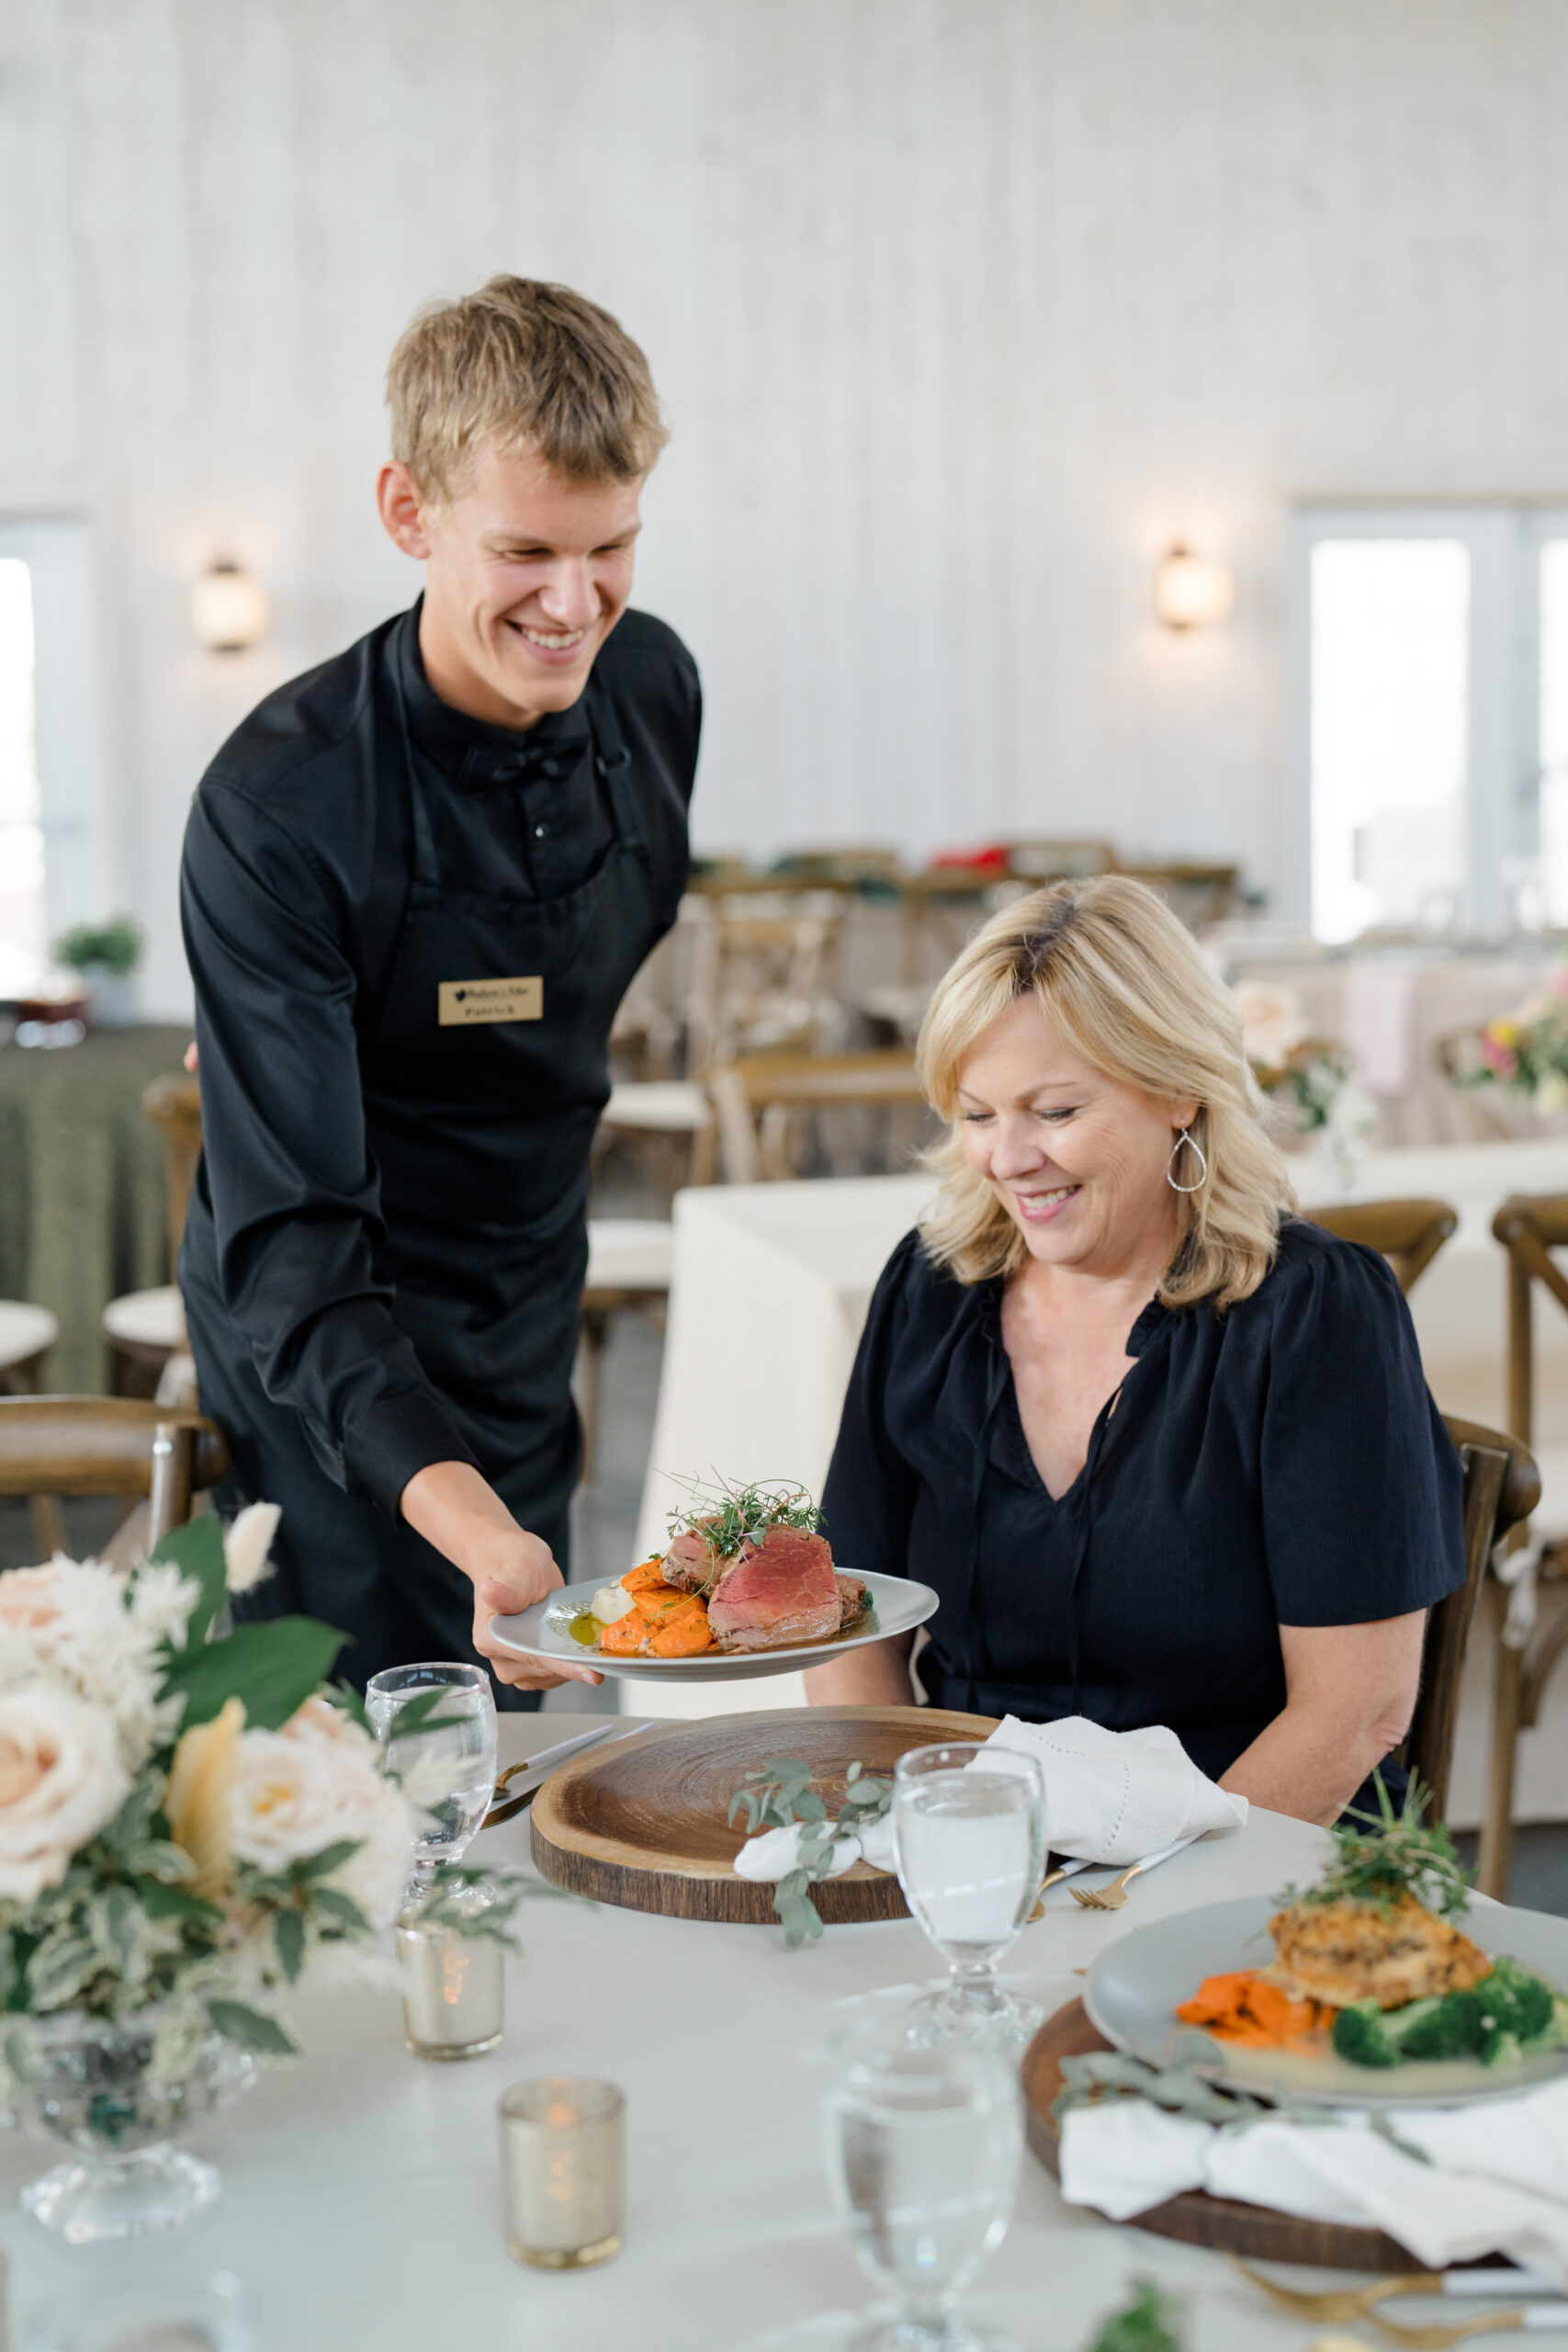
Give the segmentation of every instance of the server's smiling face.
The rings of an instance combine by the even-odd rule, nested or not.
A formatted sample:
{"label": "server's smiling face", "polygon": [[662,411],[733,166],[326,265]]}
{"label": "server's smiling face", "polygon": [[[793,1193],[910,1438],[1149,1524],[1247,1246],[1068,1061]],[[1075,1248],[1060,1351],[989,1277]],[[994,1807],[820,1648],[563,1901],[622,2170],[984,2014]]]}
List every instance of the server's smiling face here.
{"label": "server's smiling face", "polygon": [[531,452],[505,452],[491,447],[479,453],[461,489],[437,502],[422,497],[405,466],[395,461],[383,468],[378,492],[383,523],[399,547],[425,564],[425,595],[419,642],[430,684],[443,700],[474,717],[502,726],[527,728],[547,713],[570,707],[584,691],[593,661],[631,596],[641,481],[578,483],[562,478]]}
{"label": "server's smiling face", "polygon": [[[960,1072],[958,1114],[965,1154],[1018,1227],[1032,1258],[1110,1278],[1139,1266],[1146,1256],[1168,1263],[1179,1234],[1179,1203],[1166,1178],[1176,1136],[1198,1114],[1195,1101],[1165,1102],[1091,1068],[1067,1046],[1032,994],[1022,996],[978,1038]],[[1178,1167],[1179,1180],[1191,1182],[1191,1170]]]}

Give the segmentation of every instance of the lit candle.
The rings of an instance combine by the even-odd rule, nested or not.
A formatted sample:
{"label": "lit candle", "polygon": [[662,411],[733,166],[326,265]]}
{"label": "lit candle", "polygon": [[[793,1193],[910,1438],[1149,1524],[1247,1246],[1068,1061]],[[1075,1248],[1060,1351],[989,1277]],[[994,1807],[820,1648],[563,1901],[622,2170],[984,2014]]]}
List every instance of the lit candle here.
{"label": "lit candle", "polygon": [[500,2102],[508,2248],[514,2261],[534,2266],[558,2268],[584,2267],[608,2259],[621,2245],[624,2098],[617,2086],[605,2082],[555,2076],[513,2086]]}
{"label": "lit candle", "polygon": [[414,2054],[429,2060],[448,2061],[481,2055],[500,2043],[502,2034],[504,1945],[493,1936],[463,1936],[449,1929],[420,1924],[417,1913],[410,1913],[399,1923],[398,1936],[407,2048]]}

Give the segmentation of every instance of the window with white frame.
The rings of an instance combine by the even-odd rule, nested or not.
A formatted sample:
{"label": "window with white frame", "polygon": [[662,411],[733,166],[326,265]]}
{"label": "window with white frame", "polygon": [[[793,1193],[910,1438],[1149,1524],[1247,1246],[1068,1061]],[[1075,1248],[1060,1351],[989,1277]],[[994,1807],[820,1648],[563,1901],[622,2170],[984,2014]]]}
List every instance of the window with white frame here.
{"label": "window with white frame", "polygon": [[0,520],[0,997],[20,993],[36,981],[47,959],[48,942],[73,923],[102,920],[110,906],[105,880],[114,863],[105,836],[93,664],[92,595],[85,526],[69,518]]}
{"label": "window with white frame", "polygon": [[1465,507],[1308,508],[1298,517],[1300,765],[1290,895],[1318,937],[1339,942],[1371,932],[1568,923],[1568,514],[1553,508],[1479,504]]}

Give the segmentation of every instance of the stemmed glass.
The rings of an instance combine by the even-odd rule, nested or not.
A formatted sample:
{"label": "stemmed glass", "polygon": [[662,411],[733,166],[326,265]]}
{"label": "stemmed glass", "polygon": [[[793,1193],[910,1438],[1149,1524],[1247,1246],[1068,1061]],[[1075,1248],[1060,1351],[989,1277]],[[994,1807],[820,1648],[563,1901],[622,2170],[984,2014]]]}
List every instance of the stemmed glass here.
{"label": "stemmed glass", "polygon": [[908,1908],[949,1966],[949,1984],[915,2006],[908,2025],[914,2041],[992,2040],[1015,2043],[1029,2038],[1043,2019],[1042,2008],[1001,1991],[996,1966],[1029,1918],[1043,1875],[1045,1847],[1043,1786],[1037,1759],[988,1744],[963,1742],[927,1747],[905,1754],[896,1766],[892,1819],[897,1873]]}
{"label": "stemmed glass", "polygon": [[897,2299],[897,2313],[854,2335],[855,2352],[1004,2352],[999,2338],[978,2331],[956,2308],[957,2301],[1005,2235],[1015,2199],[1022,2146],[1021,2103],[1015,2070],[1000,2046],[982,2041],[914,2048],[900,2026],[854,2031],[842,2043],[824,2113],[826,2156],[832,2192],[862,2269]]}
{"label": "stemmed glass", "polygon": [[414,1847],[414,1872],[405,1899],[415,1905],[430,1892],[437,1864],[459,1860],[493,1802],[497,1761],[497,1720],[490,1679],[482,1668],[457,1662],[428,1662],[390,1668],[373,1676],[366,1687],[367,1717],[382,1750],[383,1770],[397,1779],[425,1821]]}

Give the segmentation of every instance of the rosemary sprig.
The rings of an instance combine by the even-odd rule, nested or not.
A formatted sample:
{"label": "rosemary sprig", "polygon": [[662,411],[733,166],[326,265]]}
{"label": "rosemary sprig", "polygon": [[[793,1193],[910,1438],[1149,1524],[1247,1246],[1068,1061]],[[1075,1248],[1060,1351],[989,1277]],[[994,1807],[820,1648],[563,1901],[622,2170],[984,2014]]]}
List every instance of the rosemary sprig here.
{"label": "rosemary sprig", "polygon": [[692,1479],[684,1482],[690,1498],[684,1509],[670,1513],[667,1524],[670,1543],[687,1532],[699,1532],[712,1554],[719,1560],[732,1559],[749,1540],[761,1544],[770,1527],[782,1526],[817,1532],[822,1513],[803,1487],[781,1482],[756,1482],[734,1488],[722,1480],[712,1486]]}
{"label": "rosemary sprig", "polygon": [[1402,1895],[1409,1894],[1427,1909],[1447,1918],[1463,1914],[1468,1906],[1468,1880],[1447,1827],[1440,1824],[1424,1826],[1422,1817],[1431,1794],[1413,1779],[1398,1815],[1380,1772],[1374,1775],[1379,1811],[1375,1814],[1353,1809],[1330,1829],[1337,1853],[1320,1883],[1303,1892],[1288,1887],[1278,1899],[1284,1907],[1300,1903],[1319,1907],[1343,1899],[1373,1903],[1386,1917]]}
{"label": "rosemary sprig", "polygon": [[863,1773],[860,1762],[852,1763],[846,1775],[846,1794],[835,1820],[829,1821],[826,1800],[811,1787],[812,1769],[803,1758],[773,1757],[746,1777],[730,1800],[728,1818],[732,1825],[739,1812],[745,1810],[749,1838],[761,1829],[803,1824],[799,1865],[775,1883],[774,1908],[783,1924],[786,1946],[792,1950],[823,1934],[823,1923],[810,1894],[811,1886],[829,1877],[835,1852],[840,1841],[856,1837],[891,1809],[893,1781]]}

